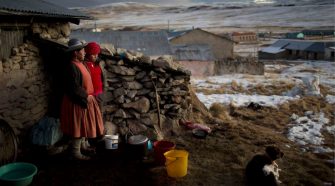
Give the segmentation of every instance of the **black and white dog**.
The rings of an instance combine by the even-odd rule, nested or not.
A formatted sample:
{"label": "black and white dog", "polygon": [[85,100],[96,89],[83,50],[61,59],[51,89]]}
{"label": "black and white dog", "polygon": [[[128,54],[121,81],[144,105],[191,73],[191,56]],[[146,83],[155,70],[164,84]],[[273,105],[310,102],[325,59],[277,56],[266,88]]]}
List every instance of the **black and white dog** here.
{"label": "black and white dog", "polygon": [[280,151],[280,149],[276,147],[272,146],[268,146],[265,150],[266,154],[259,154],[254,156],[248,163],[246,167],[246,173],[247,185],[250,186],[276,186],[281,183],[279,179],[279,172],[280,170],[275,162],[275,160],[283,157],[284,153]]}

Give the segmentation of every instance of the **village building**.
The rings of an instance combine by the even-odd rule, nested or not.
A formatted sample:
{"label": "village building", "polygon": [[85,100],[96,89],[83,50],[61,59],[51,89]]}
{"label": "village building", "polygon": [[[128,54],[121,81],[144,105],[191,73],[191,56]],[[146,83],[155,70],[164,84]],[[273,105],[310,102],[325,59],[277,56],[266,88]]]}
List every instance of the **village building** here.
{"label": "village building", "polygon": [[335,61],[335,47],[333,46],[334,47],[329,47],[325,49],[325,59],[331,61]]}
{"label": "village building", "polygon": [[233,32],[231,35],[233,41],[237,43],[257,43],[258,39],[257,34],[254,32]]}
{"label": "village building", "polygon": [[97,42],[103,46],[107,46],[108,47],[113,46],[116,48],[122,48],[142,53],[153,58],[164,55],[172,55],[171,50],[168,39],[166,31],[106,31],[98,32],[82,31],[78,30],[71,33],[71,37],[78,38],[82,39],[88,42],[93,41]]}
{"label": "village building", "polygon": [[215,59],[212,51],[209,45],[205,44],[193,44],[188,45],[186,44],[182,44],[180,45],[172,45],[172,49],[174,60],[176,61],[187,69],[191,71],[193,77],[194,76],[209,76],[214,75],[214,70],[215,62],[214,64]]}
{"label": "village building", "polygon": [[193,45],[195,44],[202,45],[206,44],[210,47],[216,60],[222,59],[233,58],[234,54],[233,50],[234,46],[234,41],[226,37],[220,36],[216,34],[209,32],[206,31],[199,28],[195,28],[197,29],[188,30],[181,32],[177,34],[169,33],[169,40],[171,45]]}
{"label": "village building", "polygon": [[[183,31],[169,32],[169,38],[175,61],[177,62],[192,72],[192,76],[198,77],[238,73],[242,73],[260,75],[264,74],[264,64],[255,62],[253,59],[246,58],[244,59],[240,57],[238,58],[232,54],[235,42],[233,40],[227,39],[227,36],[221,36],[198,29],[192,29]],[[217,50],[221,48],[223,50]]]}
{"label": "village building", "polygon": [[[314,41],[294,40],[290,40],[282,39],[277,41],[268,47],[265,48],[259,51],[258,55],[260,60],[265,59],[273,59],[271,60],[280,59],[289,59],[293,60],[297,59],[318,60],[329,60],[330,58],[326,56],[326,52],[327,48],[335,46],[335,42],[333,41]],[[331,56],[331,52],[330,52],[328,56]]]}
{"label": "village building", "polygon": [[333,39],[335,36],[335,30],[303,30],[300,32],[296,32],[286,33],[285,36],[286,39],[296,39],[313,40],[320,40]]}

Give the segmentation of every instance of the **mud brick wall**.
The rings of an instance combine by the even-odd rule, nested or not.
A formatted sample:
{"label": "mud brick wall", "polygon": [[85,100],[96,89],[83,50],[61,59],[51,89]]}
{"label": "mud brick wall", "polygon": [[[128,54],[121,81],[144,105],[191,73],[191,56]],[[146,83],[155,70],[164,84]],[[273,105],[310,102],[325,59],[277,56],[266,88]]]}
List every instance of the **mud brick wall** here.
{"label": "mud brick wall", "polygon": [[260,62],[253,61],[249,61],[246,57],[246,59],[227,60],[219,61],[215,61],[215,68],[214,66],[215,71],[215,75],[235,74],[236,73],[246,74],[257,75],[264,75],[264,63]]}

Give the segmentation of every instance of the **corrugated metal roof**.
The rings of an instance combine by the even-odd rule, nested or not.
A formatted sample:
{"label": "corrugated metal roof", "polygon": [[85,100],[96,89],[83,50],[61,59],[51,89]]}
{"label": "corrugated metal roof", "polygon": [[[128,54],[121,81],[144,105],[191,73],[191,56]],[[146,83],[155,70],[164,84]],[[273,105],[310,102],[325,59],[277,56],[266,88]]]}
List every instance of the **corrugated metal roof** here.
{"label": "corrugated metal roof", "polygon": [[270,46],[275,47],[277,47],[282,48],[288,45],[289,44],[289,40],[285,40],[282,39],[278,40]]}
{"label": "corrugated metal roof", "polygon": [[[333,41],[314,41],[296,40],[289,40],[281,39],[272,44],[270,47],[281,49],[296,50],[314,52],[324,52],[326,47],[327,48],[330,47],[335,46],[335,42]],[[264,49],[261,51],[265,52]]]}
{"label": "corrugated metal roof", "polygon": [[193,44],[185,45],[187,44],[183,44],[181,45],[173,45],[171,46],[175,59],[181,61],[185,60],[202,61],[214,61],[215,59],[212,51],[210,46],[206,44]]}
{"label": "corrugated metal roof", "polygon": [[297,50],[304,51],[305,50],[313,44],[313,42],[303,41],[290,41],[288,45],[284,47],[286,48],[285,49],[293,50]]}
{"label": "corrugated metal roof", "polygon": [[220,38],[222,38],[232,42],[235,42],[232,39],[226,36],[217,35],[217,34],[210,32],[204,30],[199,28],[197,28],[188,30],[173,32],[169,33],[169,40],[171,40],[175,38],[180,37],[193,31],[198,30],[202,31],[202,32],[216,36]]}
{"label": "corrugated metal roof", "polygon": [[113,31],[99,32],[95,32],[83,31],[85,32],[77,31],[73,31],[69,37],[83,39],[88,42],[94,41],[99,43],[108,45],[109,44],[113,44],[117,48],[124,48],[126,49],[140,52],[150,56],[165,55],[170,55],[172,54],[167,35],[166,31]]}
{"label": "corrugated metal roof", "polygon": [[328,48],[334,46],[335,46],[335,42],[316,42],[314,43],[305,49],[306,51],[315,52],[324,52],[326,48]]}
{"label": "corrugated metal roof", "polygon": [[265,48],[264,48],[260,51],[263,52],[267,53],[276,54],[284,51],[286,50],[279,47],[276,47],[270,46]]}
{"label": "corrugated metal roof", "polygon": [[184,34],[192,30],[190,29],[186,30],[174,31],[169,31],[168,34],[168,39],[170,40],[176,37]]}
{"label": "corrugated metal roof", "polygon": [[42,0],[0,0],[0,15],[9,15],[30,16],[32,15],[37,16],[48,17],[67,18],[86,19],[90,19],[92,18],[78,11],[74,10],[67,9],[67,8],[52,4],[53,3],[46,2]]}

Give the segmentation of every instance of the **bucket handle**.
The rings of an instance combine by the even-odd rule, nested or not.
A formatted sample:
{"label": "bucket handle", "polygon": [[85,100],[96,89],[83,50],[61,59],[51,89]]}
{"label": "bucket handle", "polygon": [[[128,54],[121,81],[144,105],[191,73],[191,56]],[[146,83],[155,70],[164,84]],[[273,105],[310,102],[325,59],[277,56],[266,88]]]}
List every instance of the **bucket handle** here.
{"label": "bucket handle", "polygon": [[[179,159],[179,157],[174,157],[174,160],[168,161],[170,162],[166,161],[165,165],[168,166],[173,163]],[[172,159],[171,157],[170,159]]]}
{"label": "bucket handle", "polygon": [[130,133],[132,137],[134,135],[131,131],[129,127],[128,131],[125,136],[126,143],[128,143],[128,136]]}

